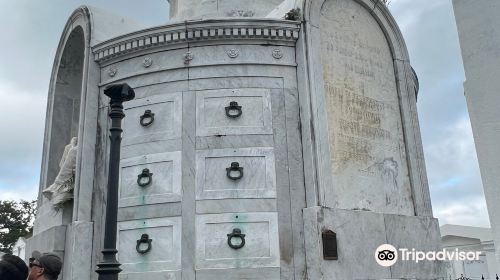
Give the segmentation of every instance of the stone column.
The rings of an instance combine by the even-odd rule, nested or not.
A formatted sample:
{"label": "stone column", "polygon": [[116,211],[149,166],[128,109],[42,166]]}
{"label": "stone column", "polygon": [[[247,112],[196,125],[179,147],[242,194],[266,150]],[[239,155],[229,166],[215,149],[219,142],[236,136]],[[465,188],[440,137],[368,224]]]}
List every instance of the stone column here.
{"label": "stone column", "polygon": [[498,92],[500,81],[498,77],[500,73],[500,58],[498,54],[498,47],[500,43],[500,32],[497,27],[500,22],[500,2],[491,0],[480,1],[462,0],[454,0],[453,4],[466,78],[464,85],[465,96],[470,118],[487,207],[493,235],[496,253],[497,264],[500,268],[500,190],[499,186],[500,176],[500,151],[499,147],[500,137],[500,113],[498,106],[500,99]]}

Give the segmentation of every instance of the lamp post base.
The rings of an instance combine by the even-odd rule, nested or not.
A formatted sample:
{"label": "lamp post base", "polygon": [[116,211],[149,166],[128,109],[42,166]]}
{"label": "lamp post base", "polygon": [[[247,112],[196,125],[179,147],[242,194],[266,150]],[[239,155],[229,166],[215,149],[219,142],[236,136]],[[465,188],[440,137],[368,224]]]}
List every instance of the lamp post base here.
{"label": "lamp post base", "polygon": [[103,261],[97,264],[98,268],[96,271],[99,275],[98,279],[101,280],[118,280],[118,274],[122,271],[120,267],[121,265],[116,259],[115,257],[117,252],[119,252],[115,249],[106,249],[102,251],[102,253],[104,257]]}

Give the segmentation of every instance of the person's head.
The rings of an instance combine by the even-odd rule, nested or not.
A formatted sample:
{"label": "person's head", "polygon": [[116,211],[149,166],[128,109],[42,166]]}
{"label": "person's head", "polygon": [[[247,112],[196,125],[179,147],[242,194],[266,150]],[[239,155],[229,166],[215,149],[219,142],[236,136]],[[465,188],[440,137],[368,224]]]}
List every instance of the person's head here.
{"label": "person's head", "polygon": [[22,259],[16,256],[8,254],[4,254],[0,259],[0,279],[23,280],[25,280],[28,275],[28,268]]}
{"label": "person's head", "polygon": [[62,261],[58,256],[54,254],[48,253],[41,255],[37,252],[30,259],[30,272],[28,276],[28,280],[56,280],[61,271],[62,267]]}

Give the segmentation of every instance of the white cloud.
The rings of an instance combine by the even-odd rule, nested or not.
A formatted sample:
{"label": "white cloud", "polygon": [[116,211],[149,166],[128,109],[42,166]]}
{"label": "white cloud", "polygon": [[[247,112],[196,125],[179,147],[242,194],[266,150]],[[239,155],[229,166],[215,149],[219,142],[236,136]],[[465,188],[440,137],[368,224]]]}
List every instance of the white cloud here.
{"label": "white cloud", "polygon": [[452,177],[464,177],[479,176],[479,168],[474,143],[470,121],[468,116],[464,116],[449,126],[442,128],[442,137],[434,142],[428,143],[424,150],[428,168],[430,172],[429,177],[433,183],[441,183],[448,180]]}
{"label": "white cloud", "polygon": [[0,193],[0,200],[13,200],[17,201],[24,200],[29,201],[37,199],[38,191],[38,185],[33,185],[31,186],[27,186],[10,190],[1,190]]}
{"label": "white cloud", "polygon": [[472,133],[470,122],[468,117],[464,117],[459,119],[449,127],[443,129],[443,137],[437,141],[429,144],[424,151],[425,154],[434,212],[435,217],[439,219],[441,224],[457,224],[473,226],[489,226],[489,220],[487,211]]}
{"label": "white cloud", "polygon": [[0,163],[6,161],[21,164],[32,163],[40,160],[45,121],[46,101],[47,93],[43,91],[31,92],[25,91],[21,89],[16,85],[4,80],[0,80],[0,110],[1,114],[0,121],[0,131],[4,132],[0,138],[0,155],[1,153]]}
{"label": "white cloud", "polygon": [[490,227],[490,224],[487,211],[485,202],[484,197],[480,197],[467,201],[458,201],[454,203],[448,204],[444,206],[436,206],[434,210],[434,215],[439,218],[440,225],[449,224],[455,224],[469,226]]}
{"label": "white cloud", "polygon": [[0,79],[0,131],[3,132],[0,138],[0,200],[10,199],[17,200],[22,199],[29,200],[36,199],[37,194],[42,152],[46,101],[46,93],[40,92],[31,92],[25,91],[13,84]]}

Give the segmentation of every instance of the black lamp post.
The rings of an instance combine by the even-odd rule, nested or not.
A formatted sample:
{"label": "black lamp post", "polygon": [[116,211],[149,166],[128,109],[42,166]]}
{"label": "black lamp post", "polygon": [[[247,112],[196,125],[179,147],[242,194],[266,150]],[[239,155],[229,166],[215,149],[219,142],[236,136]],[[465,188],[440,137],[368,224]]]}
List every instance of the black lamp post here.
{"label": "black lamp post", "polygon": [[108,175],[107,190],[107,198],[104,243],[104,248],[102,252],[103,256],[102,262],[97,264],[98,268],[96,271],[99,275],[99,280],[118,280],[118,275],[121,270],[119,266],[121,265],[116,258],[117,248],[116,250],[117,228],[118,193],[120,150],[122,129],[121,126],[122,120],[125,116],[122,103],[131,100],[135,97],[135,92],[128,84],[117,84],[109,86],[104,90],[104,94],[110,98],[110,109],[109,116],[112,121],[110,131],[110,151]]}

